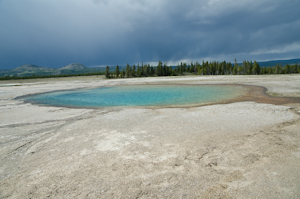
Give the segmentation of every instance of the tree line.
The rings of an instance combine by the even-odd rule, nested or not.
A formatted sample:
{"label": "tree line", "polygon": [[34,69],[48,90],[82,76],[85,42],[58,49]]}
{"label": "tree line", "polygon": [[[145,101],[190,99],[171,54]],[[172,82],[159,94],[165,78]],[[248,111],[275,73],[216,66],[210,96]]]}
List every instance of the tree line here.
{"label": "tree line", "polygon": [[[157,66],[155,66],[148,64],[139,64],[131,66],[128,63],[126,67],[121,70],[118,64],[115,70],[111,71],[107,65],[105,74],[106,78],[113,78],[136,77],[161,76],[174,76],[187,74],[204,75],[248,75],[271,74],[289,74],[300,73],[300,67],[297,63],[293,65],[287,65],[283,66],[280,64],[275,65],[277,66],[262,67],[255,61],[245,61],[244,60],[242,64],[238,64],[235,59],[235,63],[227,62],[226,61],[220,62],[212,61],[214,62],[204,62],[203,60],[201,64],[197,62],[185,63],[182,62],[176,66],[168,66],[160,61]],[[10,76],[0,77],[0,80],[24,79],[47,78],[67,77],[78,76],[83,76],[102,75],[105,73],[100,72],[96,73],[69,74],[53,75],[36,75],[19,77],[15,76]]]}
{"label": "tree line", "polygon": [[30,76],[19,76],[21,77],[15,76],[6,76],[0,77],[0,80],[11,80],[28,79],[32,79],[47,78],[51,78],[68,77],[85,76],[104,75],[103,74],[105,73],[101,72],[97,72],[99,73],[89,73],[73,74],[69,74],[53,75],[34,75],[34,74]]}
{"label": "tree line", "polygon": [[206,75],[248,75],[271,74],[285,74],[300,73],[300,68],[297,64],[293,65],[289,65],[281,66],[281,64],[277,64],[276,66],[262,67],[255,61],[245,61],[240,65],[235,61],[234,65],[233,63],[224,61],[222,62],[217,62],[215,61],[211,62],[205,61],[207,62],[202,61],[202,64],[196,62],[192,62],[188,64],[182,62],[175,67],[164,64],[160,61],[157,66],[153,66],[149,64],[139,64],[131,66],[128,63],[127,66],[121,70],[119,66],[117,65],[115,70],[112,73],[107,65],[105,74],[106,78],[113,78],[136,77],[161,76],[174,76],[187,74]]}

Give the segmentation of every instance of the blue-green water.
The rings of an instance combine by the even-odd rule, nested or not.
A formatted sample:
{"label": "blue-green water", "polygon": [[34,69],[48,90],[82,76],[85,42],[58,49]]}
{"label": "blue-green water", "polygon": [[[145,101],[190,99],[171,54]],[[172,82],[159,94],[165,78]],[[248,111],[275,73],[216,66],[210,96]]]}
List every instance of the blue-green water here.
{"label": "blue-green water", "polygon": [[91,107],[104,107],[127,106],[154,106],[177,105],[184,105],[195,104],[212,103],[231,99],[242,95],[245,88],[238,86],[231,86],[227,85],[223,86],[213,85],[137,85],[131,86],[104,87],[90,89],[86,89],[52,92],[30,96],[25,98],[26,102],[36,103],[49,105],[60,106]]}

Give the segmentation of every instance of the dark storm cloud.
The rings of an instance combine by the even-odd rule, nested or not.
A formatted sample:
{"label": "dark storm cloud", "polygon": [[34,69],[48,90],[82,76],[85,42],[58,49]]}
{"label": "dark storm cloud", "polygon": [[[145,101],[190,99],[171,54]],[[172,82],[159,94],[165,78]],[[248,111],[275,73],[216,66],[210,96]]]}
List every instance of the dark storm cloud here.
{"label": "dark storm cloud", "polygon": [[240,61],[247,59],[265,60],[272,59],[299,58],[300,46],[300,21],[298,15],[300,1],[284,0],[243,0],[192,0],[186,1],[172,0],[53,0],[0,0],[0,54],[0,68],[16,67],[23,64],[33,64],[51,67],[61,67],[72,62],[79,62],[88,66],[105,65],[111,65],[142,62],[155,62],[159,60],[170,63],[176,63],[181,60],[189,61],[196,60],[223,60],[232,61],[236,58]]}

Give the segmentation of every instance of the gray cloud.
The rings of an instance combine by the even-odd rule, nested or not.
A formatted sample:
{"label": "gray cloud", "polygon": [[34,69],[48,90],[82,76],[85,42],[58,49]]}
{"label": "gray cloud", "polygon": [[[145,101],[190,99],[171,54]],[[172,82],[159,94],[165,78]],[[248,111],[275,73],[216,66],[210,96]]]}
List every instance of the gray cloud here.
{"label": "gray cloud", "polygon": [[232,61],[236,58],[241,61],[245,59],[267,60],[272,59],[296,58],[300,52],[300,21],[298,15],[298,11],[300,7],[300,2],[292,0],[246,0],[242,1],[234,0],[192,0],[186,1],[172,0],[91,0],[87,1],[81,0],[29,0],[25,1],[15,0],[0,0],[0,24],[1,28],[0,33],[0,68],[13,68],[23,64],[33,64],[52,67],[61,67],[72,62],[79,62],[88,66],[101,65],[111,65],[142,62],[164,61],[197,60],[207,59]]}

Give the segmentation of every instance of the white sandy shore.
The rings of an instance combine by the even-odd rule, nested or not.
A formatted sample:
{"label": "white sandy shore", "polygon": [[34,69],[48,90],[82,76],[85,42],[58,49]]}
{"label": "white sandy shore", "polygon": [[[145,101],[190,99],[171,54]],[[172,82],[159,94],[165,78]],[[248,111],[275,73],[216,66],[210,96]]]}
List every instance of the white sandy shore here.
{"label": "white sandy shore", "polygon": [[276,75],[272,76],[223,76],[203,77],[199,76],[177,77],[120,79],[107,80],[100,77],[87,77],[9,81],[0,81],[0,198],[175,198],[300,198],[300,104],[276,105],[248,102],[239,102],[229,104],[187,108],[164,108],[160,109],[132,108],[77,109],[58,107],[49,107],[22,103],[13,99],[19,96],[57,90],[128,84],[161,84],[165,83],[200,84],[239,84],[263,86],[268,89],[268,93],[278,96],[300,97],[300,75]]}

